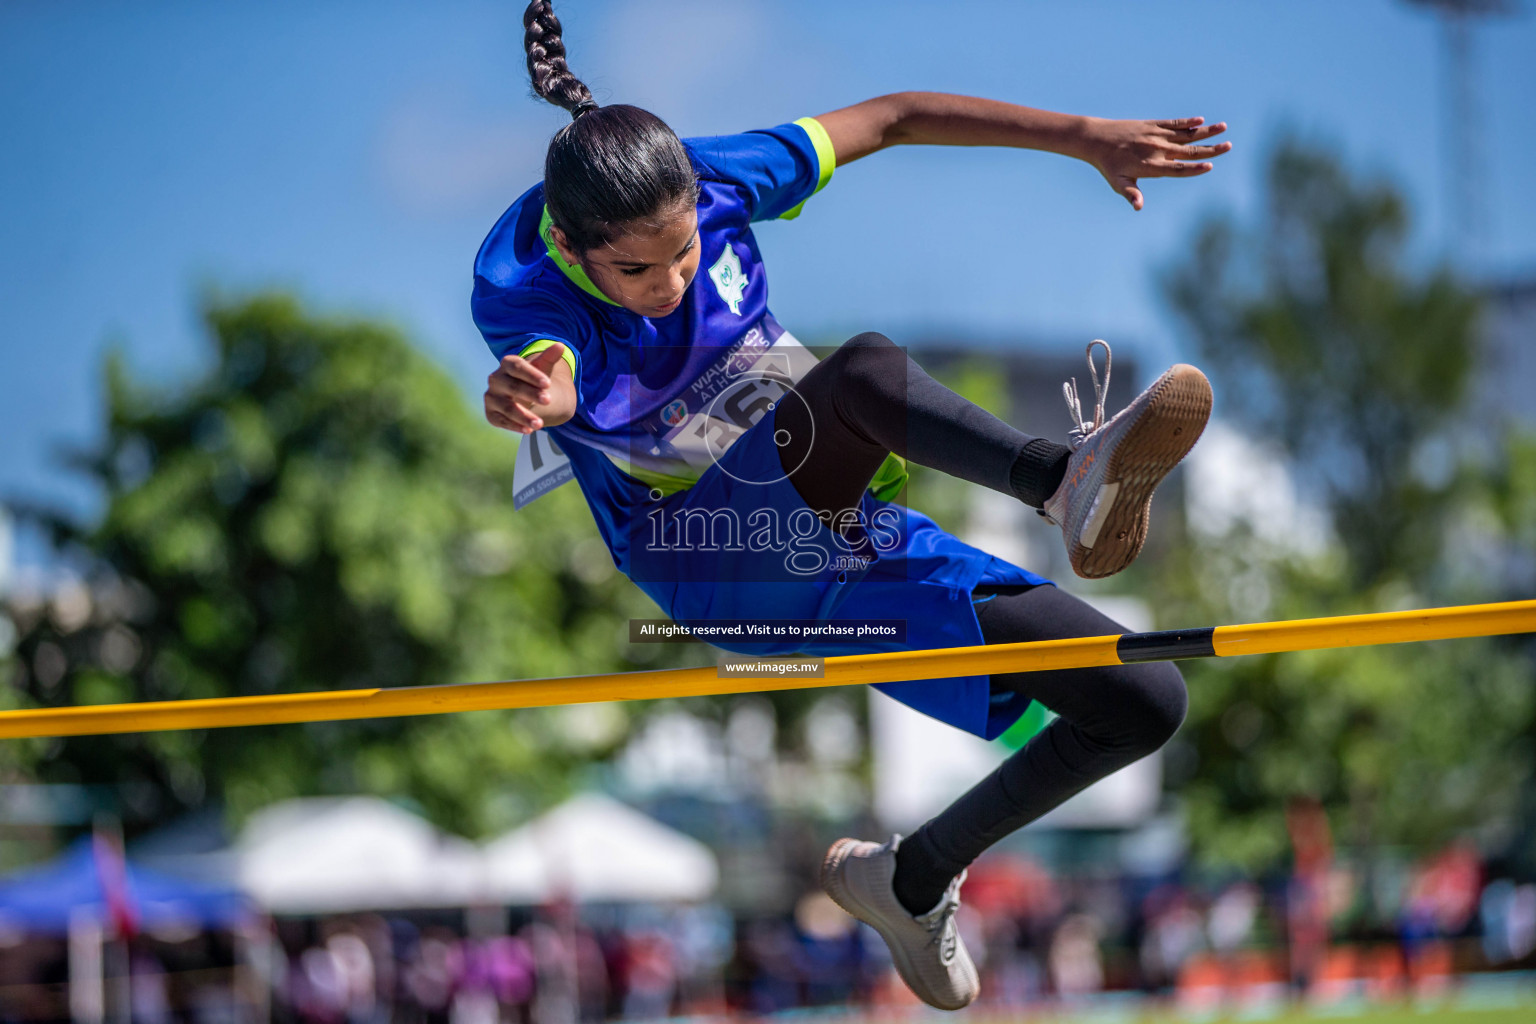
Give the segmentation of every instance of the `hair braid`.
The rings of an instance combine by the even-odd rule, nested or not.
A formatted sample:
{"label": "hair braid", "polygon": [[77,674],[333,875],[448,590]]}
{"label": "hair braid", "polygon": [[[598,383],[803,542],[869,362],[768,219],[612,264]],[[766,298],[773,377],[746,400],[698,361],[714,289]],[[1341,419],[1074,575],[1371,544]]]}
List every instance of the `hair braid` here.
{"label": "hair braid", "polygon": [[528,69],[534,91],[540,97],[572,113],[573,118],[597,106],[588,87],[571,72],[567,63],[565,45],[561,36],[561,23],[554,13],[550,0],[533,0],[525,11],[523,19],[525,30],[524,40]]}
{"label": "hair braid", "polygon": [[568,68],[560,21],[554,14],[550,0],[532,0],[524,12],[526,62],[535,95],[570,112],[573,120],[554,133],[545,159],[544,202],[551,218],[578,253],[584,253],[637,224],[645,225],[695,206],[699,185],[688,152],[673,131],[655,115],[634,106],[619,104],[598,107],[589,90]]}

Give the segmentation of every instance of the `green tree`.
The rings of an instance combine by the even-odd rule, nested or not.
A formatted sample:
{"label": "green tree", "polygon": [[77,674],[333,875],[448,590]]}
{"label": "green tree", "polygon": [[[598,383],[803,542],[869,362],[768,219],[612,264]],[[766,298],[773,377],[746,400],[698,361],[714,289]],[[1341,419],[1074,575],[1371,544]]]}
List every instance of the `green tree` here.
{"label": "green tree", "polygon": [[[94,527],[52,519],[58,547],[79,566],[88,587],[44,606],[15,606],[15,686],[1,698],[11,706],[51,706],[538,677],[615,670],[678,660],[686,649],[627,645],[625,619],[658,613],[614,568],[577,488],[564,487],[519,516],[510,507],[514,439],[487,426],[449,378],[394,330],[366,322],[315,318],[276,295],[210,306],[206,314],[213,369],[192,384],[149,388],[113,356],[106,364],[106,430],[102,442],[75,460],[105,495],[105,513]],[[560,728],[562,709],[37,741],[8,751],[12,769],[45,780],[109,787],[129,820],[149,824],[210,799],[224,800],[236,815],[289,795],[366,791],[415,799],[439,823],[474,835],[505,826],[564,792],[574,772],[624,739],[622,728],[597,737]]]}
{"label": "green tree", "polygon": [[[1496,580],[1460,569],[1469,536],[1505,543],[1480,525],[1491,519],[1485,490],[1471,485],[1481,472],[1458,431],[1478,360],[1477,297],[1445,270],[1411,273],[1405,252],[1410,220],[1405,200],[1385,181],[1357,181],[1328,153],[1291,141],[1280,144],[1268,165],[1265,210],[1249,227],[1218,216],[1202,227],[1190,257],[1165,276],[1166,292],[1217,384],[1219,412],[1281,447],[1302,494],[1322,508],[1327,529],[1307,547],[1264,542],[1244,528],[1197,543],[1163,574],[1162,606],[1182,623],[1298,617],[1495,599]],[[1322,799],[1345,841],[1425,847],[1511,816],[1532,769],[1522,738],[1533,716],[1530,667],[1506,641],[1490,640],[1284,655],[1187,666],[1193,700],[1183,742],[1198,764],[1184,791],[1196,840],[1207,859],[1256,867],[1274,863],[1287,849],[1282,808],[1289,797]]]}

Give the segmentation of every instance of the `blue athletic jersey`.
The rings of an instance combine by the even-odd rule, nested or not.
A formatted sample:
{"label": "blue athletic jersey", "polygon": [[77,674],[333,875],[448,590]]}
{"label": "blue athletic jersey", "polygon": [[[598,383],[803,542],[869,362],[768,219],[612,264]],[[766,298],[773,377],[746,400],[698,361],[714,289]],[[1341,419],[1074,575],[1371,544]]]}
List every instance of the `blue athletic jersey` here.
{"label": "blue athletic jersey", "polygon": [[[698,177],[699,270],[675,312],[655,319],[632,313],[600,294],[579,266],[567,265],[549,239],[542,184],[527,191],[500,219],[477,254],[472,308],[475,320],[496,358],[564,344],[579,398],[573,419],[524,438],[518,458],[539,451],[540,435],[553,436],[579,483],[617,566],[679,623],[716,618],[903,619],[909,623],[905,642],[826,642],[750,653],[785,653],[790,649],[828,655],[982,644],[969,593],[978,582],[1039,583],[1047,581],[959,542],[921,514],[890,502],[905,481],[904,463],[892,455],[860,503],[868,541],[855,552],[806,508],[780,463],[770,410],[814,360],[769,313],[767,277],[751,226],[756,221],[797,216],[805,201],[831,179],[836,157],[821,124],[809,118],[772,129],[683,142]],[[986,676],[881,685],[881,689],[911,706],[981,736],[997,736],[1022,713],[1029,701],[1011,696],[993,703]]]}
{"label": "blue athletic jersey", "polygon": [[[557,341],[565,345],[579,400],[574,419],[548,430],[567,456],[620,569],[627,571],[632,514],[651,492],[670,494],[690,486],[711,462],[701,445],[718,450],[729,445],[718,438],[695,438],[697,450],[689,451],[679,423],[716,397],[727,370],[744,366],[773,349],[784,333],[767,309],[767,275],[750,225],[755,221],[797,217],[804,202],[830,180],[836,162],[829,138],[814,118],[740,135],[683,140],[699,181],[698,221],[701,264],[677,311],[655,319],[631,312],[600,294],[580,266],[567,264],[549,239],[542,184],[529,189],[502,217],[483,244],[476,260],[471,312],[496,358],[512,353],[530,355]],[[762,397],[754,408],[749,396],[736,400],[738,424],[719,414],[708,427],[736,432],[756,421],[770,401]],[[878,495],[894,495],[905,478],[901,463],[893,459],[872,485]]]}

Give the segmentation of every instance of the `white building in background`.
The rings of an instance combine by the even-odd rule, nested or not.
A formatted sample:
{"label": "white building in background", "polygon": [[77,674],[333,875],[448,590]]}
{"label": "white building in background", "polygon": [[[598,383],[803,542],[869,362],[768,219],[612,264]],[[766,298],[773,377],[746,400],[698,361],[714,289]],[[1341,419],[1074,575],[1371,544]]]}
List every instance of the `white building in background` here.
{"label": "white building in background", "polygon": [[1201,438],[1182,465],[1186,481],[1184,512],[1191,532],[1216,539],[1246,525],[1254,537],[1277,550],[1303,555],[1316,555],[1325,549],[1333,536],[1325,510],[1303,499],[1295,483],[1290,464],[1278,445],[1250,437],[1219,418],[1210,422]]}

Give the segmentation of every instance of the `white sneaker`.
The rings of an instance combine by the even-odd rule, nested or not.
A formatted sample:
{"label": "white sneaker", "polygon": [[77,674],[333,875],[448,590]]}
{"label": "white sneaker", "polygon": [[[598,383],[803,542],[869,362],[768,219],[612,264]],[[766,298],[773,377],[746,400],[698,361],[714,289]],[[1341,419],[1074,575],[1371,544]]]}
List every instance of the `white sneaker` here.
{"label": "white sneaker", "polygon": [[899,902],[892,888],[900,834],[884,845],[846,838],[834,842],[824,858],[820,882],[829,896],[848,913],[874,928],[887,943],[898,973],[914,994],[933,1007],[948,1010],[962,1009],[976,998],[980,989],[977,969],[965,948],[954,919],[960,903],[958,892],[966,874],[955,878],[936,907],[915,918]]}
{"label": "white sneaker", "polygon": [[[1062,483],[1039,514],[1061,528],[1072,568],[1080,577],[1097,578],[1116,574],[1137,558],[1147,534],[1153,490],[1191,449],[1203,431],[1212,409],[1212,390],[1206,377],[1195,366],[1176,364],[1107,423],[1103,415],[1109,380],[1109,345],[1096,340],[1087,347],[1095,392],[1094,419],[1084,420],[1074,380],[1062,386],[1075,426],[1071,432],[1074,449]],[[1101,387],[1091,354],[1095,346],[1102,346],[1106,352],[1104,381]]]}

